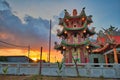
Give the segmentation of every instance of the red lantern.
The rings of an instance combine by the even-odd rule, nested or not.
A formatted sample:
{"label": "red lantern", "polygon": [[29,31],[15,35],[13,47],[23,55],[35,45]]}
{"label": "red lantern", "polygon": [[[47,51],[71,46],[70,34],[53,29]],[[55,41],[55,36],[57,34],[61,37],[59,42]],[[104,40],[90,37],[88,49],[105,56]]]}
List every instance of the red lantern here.
{"label": "red lantern", "polygon": [[82,21],[85,21],[85,17],[82,17]]}
{"label": "red lantern", "polygon": [[89,46],[86,46],[87,49],[89,49]]}
{"label": "red lantern", "polygon": [[83,33],[86,33],[86,30],[84,30]]}
{"label": "red lantern", "polygon": [[63,49],[66,49],[66,47],[63,47]]}
{"label": "red lantern", "polygon": [[66,19],[66,22],[70,21],[68,20],[70,19]]}
{"label": "red lantern", "polygon": [[64,31],[65,34],[67,34],[67,31]]}

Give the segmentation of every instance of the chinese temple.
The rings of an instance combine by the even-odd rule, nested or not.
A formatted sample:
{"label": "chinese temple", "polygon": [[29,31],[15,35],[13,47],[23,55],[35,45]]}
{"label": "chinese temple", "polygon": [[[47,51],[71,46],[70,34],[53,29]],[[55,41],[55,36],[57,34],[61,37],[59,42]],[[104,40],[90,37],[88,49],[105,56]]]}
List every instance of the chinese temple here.
{"label": "chinese temple", "polygon": [[96,43],[93,43],[99,46],[100,47],[93,50],[93,48],[91,53],[93,53],[89,55],[94,56],[94,58],[91,57],[91,59],[95,59],[91,62],[100,63],[98,62],[102,63],[106,62],[104,63],[120,63],[120,30],[116,30],[119,29],[112,26],[109,27],[111,28],[105,29],[103,27],[103,32],[101,29],[98,34],[97,32],[98,37],[97,38]]}
{"label": "chinese temple", "polygon": [[[64,12],[65,14],[63,18],[59,18],[59,24],[62,29],[62,30],[57,29],[57,36],[61,39],[61,43],[59,43],[55,42],[55,49],[61,51],[62,55],[63,54],[65,61],[65,63],[73,63],[73,59],[77,60],[77,63],[111,63],[120,63],[120,30],[117,30],[117,28],[110,26],[110,28],[108,29],[104,29],[99,31],[99,33],[96,33],[95,31],[95,27],[89,28],[90,27],[89,25],[93,22],[91,18],[92,18],[92,15],[87,16],[85,12],[85,8],[83,8],[80,14],[78,14],[76,9],[74,9],[72,15],[70,15],[65,9]],[[91,39],[89,38],[95,34],[97,34],[97,40],[93,41],[89,40]]]}
{"label": "chinese temple", "polygon": [[59,25],[63,28],[60,32],[60,30],[57,30],[57,36],[62,39],[61,43],[59,45],[56,41],[55,44],[55,48],[56,50],[60,50],[62,54],[63,54],[65,58],[65,62],[67,63],[71,63],[73,62],[73,58],[77,60],[79,64],[80,63],[88,63],[89,61],[89,49],[88,51],[89,46],[88,46],[90,42],[89,37],[95,34],[94,28],[94,26],[91,30],[87,27],[93,22],[91,18],[92,18],[92,15],[87,16],[85,12],[85,8],[83,8],[80,14],[78,14],[76,9],[74,9],[72,15],[71,15],[66,11],[68,10],[63,11],[65,12],[64,18],[59,18]]}

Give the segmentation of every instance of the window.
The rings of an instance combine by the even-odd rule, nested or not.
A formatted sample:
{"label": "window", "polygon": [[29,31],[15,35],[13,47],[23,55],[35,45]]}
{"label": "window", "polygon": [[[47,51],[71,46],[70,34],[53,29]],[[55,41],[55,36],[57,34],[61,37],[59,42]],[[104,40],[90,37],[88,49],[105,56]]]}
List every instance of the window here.
{"label": "window", "polygon": [[73,26],[76,27],[76,25]]}
{"label": "window", "polygon": [[77,50],[75,47],[74,49],[75,53]]}
{"label": "window", "polygon": [[77,37],[77,33],[74,33],[74,37]]}
{"label": "window", "polygon": [[[99,63],[98,58],[94,58],[94,63]],[[100,66],[95,64],[94,67],[98,67]]]}
{"label": "window", "polygon": [[94,58],[94,63],[99,63],[98,58]]}

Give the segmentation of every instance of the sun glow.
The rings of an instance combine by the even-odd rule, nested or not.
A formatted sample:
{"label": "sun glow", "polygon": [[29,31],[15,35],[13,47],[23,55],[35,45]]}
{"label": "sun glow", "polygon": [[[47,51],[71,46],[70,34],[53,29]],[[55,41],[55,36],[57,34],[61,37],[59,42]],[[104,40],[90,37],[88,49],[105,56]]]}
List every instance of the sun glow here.
{"label": "sun glow", "polygon": [[[28,54],[28,50],[27,49],[21,50],[23,49],[0,49],[0,56],[26,56],[30,58],[34,61],[37,62],[35,61],[40,60],[40,51],[38,50],[30,50],[29,56]],[[63,60],[62,59],[62,54],[61,53],[54,50],[52,50],[51,53],[50,58],[50,62],[54,63],[55,62]],[[42,60],[46,60],[44,61],[48,62],[48,51],[43,51],[42,54]]]}
{"label": "sun glow", "polygon": [[32,58],[33,61],[37,62],[39,60],[36,58]]}

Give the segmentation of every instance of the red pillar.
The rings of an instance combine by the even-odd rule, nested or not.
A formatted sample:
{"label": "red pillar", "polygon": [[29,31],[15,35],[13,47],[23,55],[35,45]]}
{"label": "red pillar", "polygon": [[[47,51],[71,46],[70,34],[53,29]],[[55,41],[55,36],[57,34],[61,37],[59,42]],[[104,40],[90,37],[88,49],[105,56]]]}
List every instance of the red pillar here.
{"label": "red pillar", "polygon": [[69,63],[72,63],[72,50],[70,50],[69,53]]}
{"label": "red pillar", "polygon": [[78,35],[78,43],[80,43],[81,39],[80,35]]}
{"label": "red pillar", "polygon": [[117,63],[118,63],[118,58],[116,50],[116,48],[113,48],[114,54],[114,62]]}
{"label": "red pillar", "polygon": [[89,56],[87,56],[86,61],[86,63],[89,63]]}
{"label": "red pillar", "polygon": [[70,40],[71,43],[73,43],[73,35],[71,35]]}
{"label": "red pillar", "polygon": [[66,58],[65,63],[69,63],[68,60],[68,58]]}
{"label": "red pillar", "polygon": [[85,63],[85,59],[83,51],[83,48],[81,48],[80,53],[81,63]]}
{"label": "red pillar", "polygon": [[65,63],[68,63],[68,59],[69,57],[67,51],[65,54]]}

